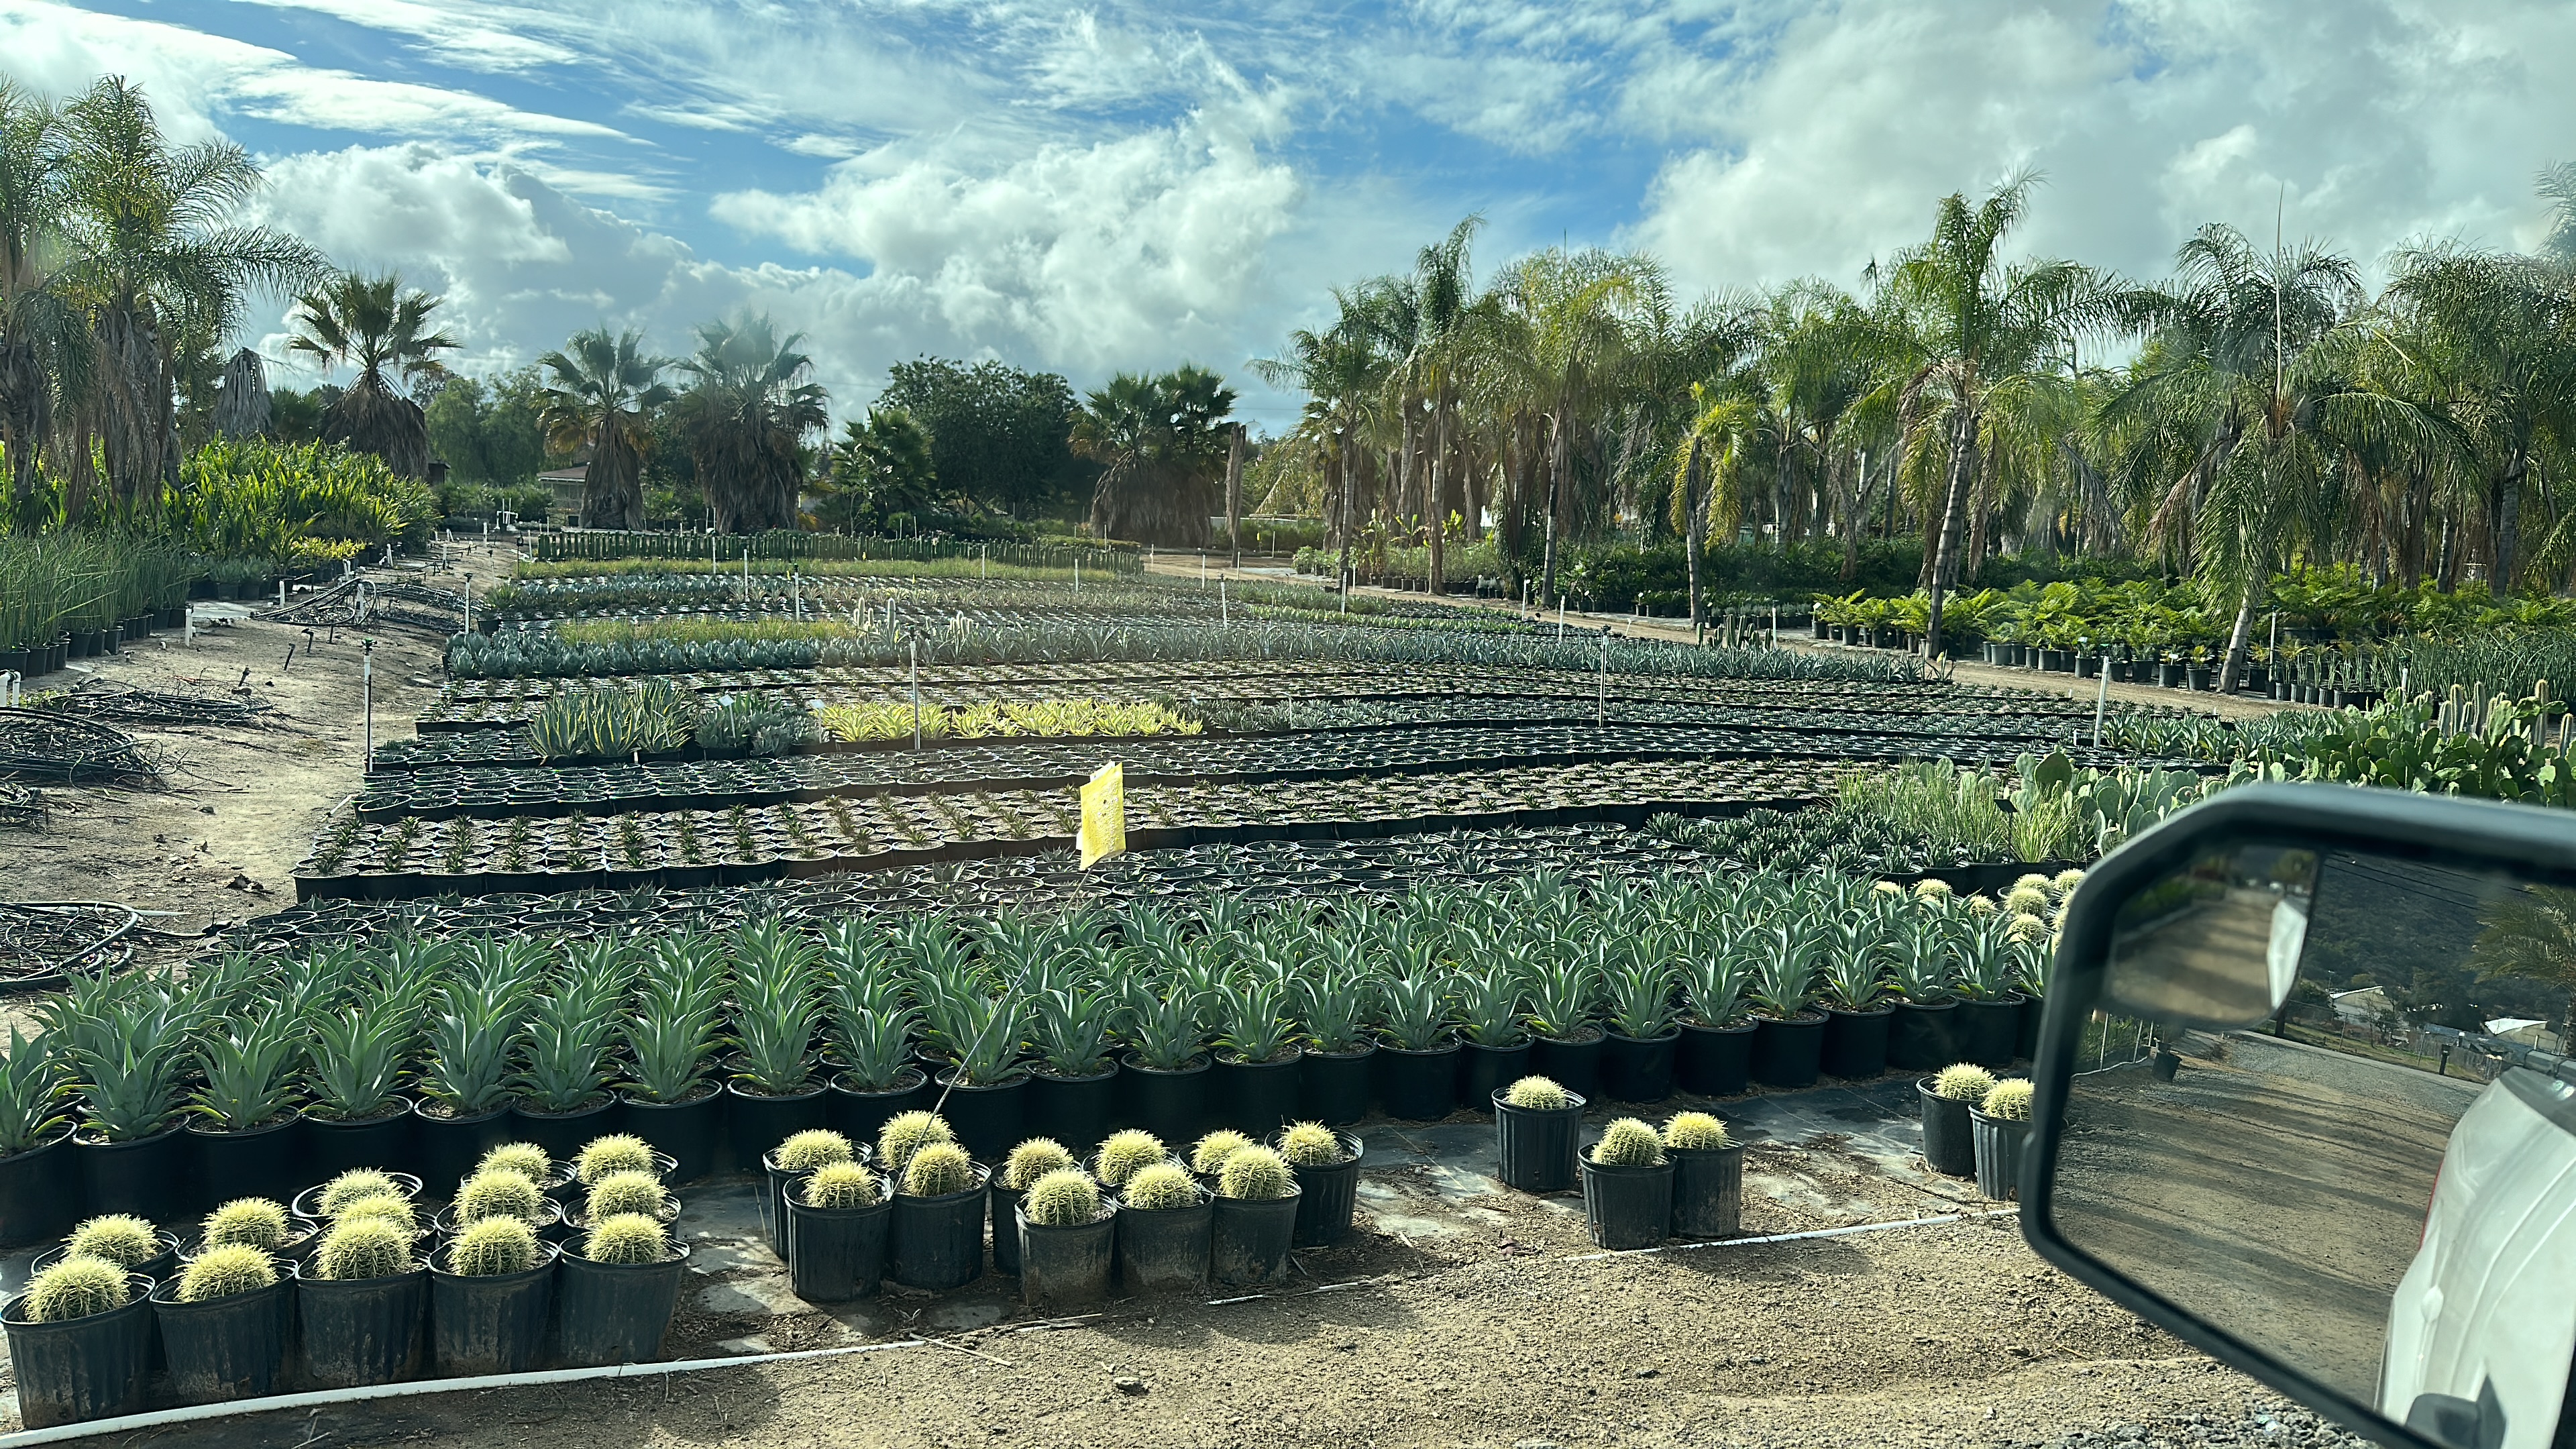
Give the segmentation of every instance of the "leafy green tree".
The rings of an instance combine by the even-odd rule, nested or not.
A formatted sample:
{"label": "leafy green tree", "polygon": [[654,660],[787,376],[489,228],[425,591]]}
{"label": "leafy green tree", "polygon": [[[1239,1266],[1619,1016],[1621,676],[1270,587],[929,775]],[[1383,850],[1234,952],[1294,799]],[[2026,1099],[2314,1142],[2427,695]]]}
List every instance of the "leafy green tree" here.
{"label": "leafy green tree", "polygon": [[647,522],[642,466],[653,440],[643,420],[677,396],[659,377],[670,362],[644,353],[639,332],[629,330],[612,338],[604,327],[577,332],[563,349],[539,358],[549,380],[535,395],[536,419],[548,444],[562,453],[587,450],[582,519],[588,526],[638,529]]}
{"label": "leafy green tree", "polygon": [[841,440],[831,446],[825,494],[817,515],[826,526],[861,532],[882,531],[894,515],[918,515],[934,507],[938,493],[932,438],[911,416],[898,408],[871,407],[865,420],[848,420]]}
{"label": "leafy green tree", "polygon": [[1039,515],[1076,498],[1093,473],[1071,450],[1068,440],[1078,407],[1070,385],[1058,374],[1023,371],[991,360],[971,366],[941,358],[923,357],[894,365],[876,406],[901,411],[929,435],[935,474],[943,491],[983,508],[1022,517]]}
{"label": "leafy green tree", "polygon": [[699,325],[699,350],[676,365],[692,382],[669,406],[674,427],[690,452],[715,528],[727,532],[754,532],[795,526],[799,489],[806,475],[801,447],[805,435],[826,425],[825,389],[808,381],[812,359],[796,349],[802,335],[779,336],[771,319],[763,315]]}
{"label": "leafy green tree", "polygon": [[399,274],[366,275],[343,273],[299,300],[286,350],[312,358],[325,367],[348,365],[356,375],[325,412],[321,437],[382,458],[401,477],[426,478],[431,454],[424,409],[417,396],[448,377],[434,354],[460,346],[451,336],[430,326],[430,316],[441,300],[417,289],[404,291]]}
{"label": "leafy green tree", "polygon": [[530,486],[548,461],[547,441],[541,419],[545,394],[532,367],[486,379],[464,376],[454,377],[437,390],[425,409],[425,420],[433,456],[449,465],[452,481],[503,489]]}
{"label": "leafy green tree", "polygon": [[1106,387],[1089,393],[1072,430],[1072,447],[1103,468],[1095,490],[1090,521],[1096,535],[1180,547],[1203,547],[1209,542],[1211,516],[1222,504],[1215,491],[1228,446],[1225,424],[1236,396],[1216,374],[1185,363],[1180,369],[1157,375],[1117,374]]}

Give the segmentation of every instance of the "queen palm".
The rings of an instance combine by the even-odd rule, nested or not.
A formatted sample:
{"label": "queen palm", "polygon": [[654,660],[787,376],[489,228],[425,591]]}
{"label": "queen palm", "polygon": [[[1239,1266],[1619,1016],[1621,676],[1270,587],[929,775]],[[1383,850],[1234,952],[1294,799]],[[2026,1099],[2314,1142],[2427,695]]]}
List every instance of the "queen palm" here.
{"label": "queen palm", "polygon": [[1300,387],[1310,398],[1295,435],[1321,457],[1328,511],[1338,519],[1338,586],[1347,591],[1352,581],[1360,438],[1375,416],[1381,380],[1388,366],[1366,314],[1366,306],[1357,290],[1336,288],[1332,294],[1338,312],[1335,323],[1321,331],[1294,330],[1285,357],[1255,359],[1250,365],[1255,374],[1275,387]]}
{"label": "queen palm", "polygon": [[693,380],[671,405],[670,417],[689,451],[716,528],[730,533],[794,527],[803,468],[799,447],[805,435],[826,425],[826,392],[810,380],[811,358],[797,350],[802,334],[780,338],[768,316],[756,315],[731,322],[715,321],[698,326],[698,351],[676,365]]}
{"label": "queen palm", "polygon": [[325,411],[321,437],[379,457],[399,476],[426,478],[430,461],[425,412],[417,393],[448,375],[434,354],[460,345],[445,332],[431,329],[429,318],[441,301],[417,289],[405,290],[397,273],[368,276],[353,272],[341,274],[300,299],[291,323],[299,330],[286,341],[287,351],[312,357],[326,367],[349,366],[355,375]]}
{"label": "queen palm", "polygon": [[603,326],[574,333],[565,349],[546,353],[538,360],[549,376],[539,416],[550,447],[563,452],[586,448],[590,455],[584,478],[582,518],[587,526],[639,529],[645,525],[640,477],[647,413],[670,402],[674,392],[658,379],[669,360],[645,354],[638,332],[629,330],[612,337]]}
{"label": "queen palm", "polygon": [[1574,508],[1577,452],[1598,452],[1589,426],[1615,391],[1618,369],[1628,342],[1623,313],[1635,290],[1640,270],[1636,259],[1591,248],[1577,252],[1549,248],[1511,266],[1496,284],[1506,307],[1524,323],[1532,410],[1547,421],[1548,481],[1541,596],[1555,594],[1560,523]]}
{"label": "queen palm", "polygon": [[57,418],[58,372],[88,359],[85,324],[58,284],[59,275],[47,258],[64,195],[59,120],[53,109],[0,76],[0,448],[9,462],[9,523],[31,532],[44,523],[38,464]]}

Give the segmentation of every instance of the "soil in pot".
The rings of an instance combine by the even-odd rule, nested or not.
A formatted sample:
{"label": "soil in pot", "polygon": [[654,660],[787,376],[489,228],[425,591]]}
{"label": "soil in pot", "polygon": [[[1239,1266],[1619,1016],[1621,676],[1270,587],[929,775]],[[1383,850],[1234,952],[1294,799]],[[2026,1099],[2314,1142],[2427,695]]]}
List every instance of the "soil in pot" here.
{"label": "soil in pot", "polygon": [[1565,1108],[1533,1109],[1512,1106],[1500,1090],[1488,1096],[1496,1121],[1499,1178],[1510,1188],[1533,1194],[1565,1191],[1576,1185],[1581,1121],[1586,1103],[1583,1097],[1571,1094]]}
{"label": "soil in pot", "polygon": [[543,1348],[553,1305],[559,1245],[549,1242],[538,1243],[539,1264],[518,1274],[458,1275],[444,1269],[448,1249],[442,1248],[431,1258],[431,1351],[436,1373],[444,1377],[522,1372],[534,1366]]}
{"label": "soil in pot", "polygon": [[1587,1026],[1567,1037],[1540,1037],[1534,1040],[1530,1068],[1532,1073],[1550,1078],[1571,1092],[1588,1099],[1597,1097],[1600,1090],[1600,1062],[1605,1037],[1599,1027]]}
{"label": "soil in pot", "polygon": [[1968,1112],[1973,1147],[1974,1175],[1981,1195],[1999,1201],[2016,1200],[2030,1127],[2029,1121],[1992,1117],[1972,1107]]}
{"label": "soil in pot", "polygon": [[179,1302],[176,1281],[158,1284],[151,1295],[151,1307],[163,1351],[171,1394],[190,1405],[271,1395],[284,1371],[293,1280],[283,1275],[268,1287],[196,1303]]}
{"label": "soil in pot", "polygon": [[1488,1110],[1493,1094],[1530,1073],[1531,1044],[1525,1041],[1509,1046],[1489,1046],[1471,1041],[1461,1044],[1459,1101],[1472,1110]]}
{"label": "soil in pot", "polygon": [[63,1322],[37,1324],[26,1319],[23,1294],[0,1306],[0,1328],[5,1334],[23,1427],[34,1430],[130,1413],[141,1409],[154,1337],[149,1296],[154,1286],[149,1279],[128,1275],[129,1302],[119,1309]]}
{"label": "soil in pot", "polygon": [[1086,1077],[1063,1077],[1038,1070],[1031,1073],[1023,1098],[1023,1120],[1026,1135],[1051,1138],[1067,1147],[1078,1159],[1088,1157],[1115,1128],[1119,1070],[1114,1062],[1108,1070]]}
{"label": "soil in pot", "polygon": [[939,1113],[950,1125],[959,1143],[978,1161],[997,1162],[1025,1137],[1025,1095],[1029,1080],[1027,1072],[1017,1072],[998,1082],[978,1085],[953,1080],[954,1072],[941,1073],[933,1097]]}
{"label": "soil in pot", "polygon": [[1894,1014],[1893,1007],[1883,1006],[1871,1011],[1858,1013],[1828,1009],[1820,1056],[1821,1072],[1849,1081],[1879,1076],[1888,1069],[1888,1045]]}
{"label": "soil in pot", "polygon": [[1016,1240],[1015,1257],[1019,1264],[1023,1303],[1048,1313],[1091,1308],[1105,1302],[1109,1296],[1116,1256],[1117,1206],[1103,1201],[1095,1221],[1070,1228],[1030,1224],[1015,1203],[1009,1231]]}
{"label": "soil in pot", "polygon": [[924,1108],[929,1087],[928,1076],[916,1067],[904,1067],[895,1084],[881,1091],[857,1088],[846,1074],[834,1079],[827,1090],[826,1123],[855,1142],[875,1142],[886,1120],[902,1112]]}
{"label": "soil in pot", "polygon": [[1936,1071],[1959,1060],[1955,1039],[1956,1001],[1941,1001],[1925,1003],[1901,1002],[1896,1005],[1891,1020],[1887,1057],[1890,1068],[1909,1071]]}
{"label": "soil in pot", "polygon": [[1743,1143],[1732,1143],[1724,1147],[1704,1149],[1665,1149],[1674,1170],[1672,1197],[1672,1236],[1687,1238],[1723,1238],[1740,1231]]}
{"label": "soil in pot", "polygon": [[1711,1027],[1685,1021],[1677,1050],[1676,1079],[1682,1090],[1701,1096],[1722,1097],[1743,1094],[1749,1085],[1754,1028],[1748,1021],[1725,1027]]}
{"label": "soil in pot", "polygon": [[306,1263],[291,1263],[299,1323],[299,1358],[305,1377],[323,1387],[345,1387],[402,1381],[417,1376],[422,1365],[429,1276],[425,1267],[386,1277],[348,1281],[325,1280],[308,1275]]}
{"label": "soil in pot", "polygon": [[571,1251],[561,1255],[557,1266],[558,1358],[569,1368],[658,1361],[686,1274],[689,1246],[676,1242],[662,1263],[614,1264],[592,1262]]}
{"label": "soil in pot", "polygon": [[1800,1088],[1813,1085],[1819,1077],[1825,1018],[1822,1012],[1808,1011],[1793,1019],[1757,1018],[1752,1057],[1752,1079],[1764,1086],[1779,1088]]}
{"label": "soil in pot", "polygon": [[828,1104],[825,1085],[815,1081],[800,1091],[777,1095],[762,1094],[737,1080],[724,1084],[726,1132],[730,1142],[731,1160],[739,1169],[756,1171],[763,1157],[795,1132],[826,1126]]}
{"label": "soil in pot", "polygon": [[693,1181],[713,1171],[720,1138],[722,1094],[714,1084],[703,1084],[703,1090],[678,1103],[658,1103],[626,1096],[622,1101],[627,1130],[647,1141],[654,1149],[670,1156],[676,1164],[667,1178],[674,1185]]}
{"label": "soil in pot", "polygon": [[185,1213],[191,1166],[189,1144],[182,1125],[174,1124],[146,1138],[119,1142],[92,1140],[76,1130],[71,1140],[73,1158],[78,1171],[81,1194],[89,1214],[132,1214],[157,1222],[176,1220]]}
{"label": "soil in pot", "polygon": [[239,1197],[254,1196],[285,1200],[305,1185],[307,1174],[303,1159],[303,1125],[300,1113],[291,1112],[275,1121],[242,1131],[214,1131],[191,1126],[187,1131],[193,1154],[197,1191],[194,1206],[207,1209]]}
{"label": "soil in pot", "polygon": [[1585,1158],[1580,1162],[1587,1226],[1595,1246],[1611,1250],[1632,1250],[1658,1246],[1670,1231],[1675,1168],[1671,1160],[1651,1165],[1603,1165]]}
{"label": "soil in pot", "polygon": [[1356,1188],[1365,1150],[1360,1138],[1348,1133],[1338,1133],[1344,1160],[1329,1165],[1291,1165],[1300,1189],[1294,1244],[1300,1247],[1326,1247],[1339,1242],[1348,1232],[1355,1216]]}
{"label": "soil in pot", "polygon": [[1375,1048],[1372,1043],[1354,1052],[1336,1053],[1306,1052],[1299,1061],[1300,1117],[1338,1127],[1357,1123],[1367,1115],[1373,1085]]}
{"label": "soil in pot", "polygon": [[790,1195],[785,1205],[788,1260],[792,1291],[801,1300],[818,1303],[840,1302],[876,1295],[884,1277],[894,1199],[884,1196],[867,1207],[848,1210],[810,1209]]}
{"label": "soil in pot", "polygon": [[1296,1117],[1300,1091],[1300,1052],[1290,1045],[1266,1062],[1252,1063],[1220,1055],[1214,1064],[1216,1126],[1231,1127],[1258,1140],[1270,1136]]}
{"label": "soil in pot", "polygon": [[1206,1130],[1208,1082],[1212,1064],[1203,1057],[1179,1071],[1163,1071],[1142,1066],[1132,1054],[1125,1059],[1119,1081],[1123,1101],[1120,1123],[1146,1130],[1168,1144],[1190,1142]]}
{"label": "soil in pot", "polygon": [[1924,1152],[1927,1165],[1936,1172],[1955,1177],[1973,1177],[1976,1168],[1973,1141],[1968,1118],[1974,1103],[1941,1097],[1933,1090],[1934,1078],[1928,1077],[1918,1080],[1918,1095],[1921,1105]]}
{"label": "soil in pot", "polygon": [[971,1187],[960,1192],[928,1197],[898,1194],[893,1198],[888,1244],[888,1277],[900,1286],[937,1292],[964,1286],[982,1275],[984,1266],[985,1226],[989,1169],[978,1163]]}
{"label": "soil in pot", "polygon": [[2018,1047],[2022,1004],[2017,996],[1994,1000],[1959,1001],[1955,1009],[1957,1055],[1954,1059],[1992,1068],[2010,1067]]}
{"label": "soil in pot", "polygon": [[1299,1194],[1293,1190],[1288,1197],[1256,1200],[1217,1196],[1212,1205],[1210,1271],[1217,1283],[1233,1287],[1255,1287],[1284,1280],[1289,1272],[1289,1257],[1295,1238]]}
{"label": "soil in pot", "polygon": [[15,1246],[58,1239],[83,1215],[79,1181],[69,1143],[70,1129],[64,1128],[50,1140],[28,1151],[0,1159],[0,1245]]}
{"label": "soil in pot", "polygon": [[1214,1199],[1202,1189],[1197,1202],[1189,1207],[1143,1210],[1121,1202],[1117,1218],[1116,1249],[1119,1285],[1126,1294],[1202,1289],[1208,1281],[1211,1265]]}
{"label": "soil in pot", "polygon": [[1454,1041],[1424,1052],[1382,1045],[1376,1055],[1378,1097],[1388,1116],[1401,1120],[1437,1121],[1455,1110],[1460,1044]]}
{"label": "soil in pot", "polygon": [[1600,1061],[1603,1090],[1610,1100],[1638,1104],[1663,1102],[1673,1094],[1680,1031],[1674,1029],[1654,1038],[1638,1039],[1608,1031],[1603,1038]]}

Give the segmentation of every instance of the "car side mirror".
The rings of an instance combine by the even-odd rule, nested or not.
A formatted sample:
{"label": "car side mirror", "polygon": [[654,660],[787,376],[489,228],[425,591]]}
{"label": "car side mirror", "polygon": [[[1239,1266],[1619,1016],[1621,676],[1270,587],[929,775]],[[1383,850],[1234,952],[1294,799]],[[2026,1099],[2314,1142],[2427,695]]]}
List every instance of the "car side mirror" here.
{"label": "car side mirror", "polygon": [[2034,1069],[2033,1129],[2022,1182],[2024,1235],[2042,1256],[2166,1330],[2381,1442],[2416,1449],[2547,1449],[2576,1441],[2568,1400],[2576,1343],[2576,1062],[2545,1028],[2576,984],[2576,813],[2341,786],[2264,784],[2236,788],[2169,818],[2098,863],[2069,902]]}

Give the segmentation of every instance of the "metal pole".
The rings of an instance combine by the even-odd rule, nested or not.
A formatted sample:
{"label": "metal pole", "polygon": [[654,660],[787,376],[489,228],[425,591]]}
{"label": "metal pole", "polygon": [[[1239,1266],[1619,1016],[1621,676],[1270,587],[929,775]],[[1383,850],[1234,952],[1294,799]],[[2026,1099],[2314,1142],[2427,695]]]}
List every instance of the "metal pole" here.
{"label": "metal pole", "polygon": [[464,603],[464,632],[469,633],[473,632],[471,585],[473,574],[469,571],[464,574],[465,587],[463,591]]}
{"label": "metal pole", "polygon": [[372,774],[372,639],[362,640],[362,694],[365,722],[365,755],[363,773]]}
{"label": "metal pole", "polygon": [[922,733],[920,697],[918,675],[918,641],[910,641],[910,681],[913,718],[913,747],[917,752],[921,747]]}
{"label": "metal pole", "polygon": [[1605,623],[1601,628],[1600,643],[1600,663],[1597,678],[1596,709],[1596,727],[1603,724],[1606,714],[1606,683],[1607,653],[1611,630]]}
{"label": "metal pole", "polygon": [[2093,748],[2101,749],[2107,704],[2107,690],[2110,659],[2106,652],[2097,677],[2097,706],[2093,734]]}
{"label": "metal pole", "polygon": [[1560,594],[1560,609],[1559,628],[1557,636],[1557,643],[1563,644],[1567,625],[1566,604],[1566,595]]}
{"label": "metal pole", "polygon": [[1219,583],[1221,618],[1221,627],[1230,627],[1230,609],[1225,580],[1220,576]]}

